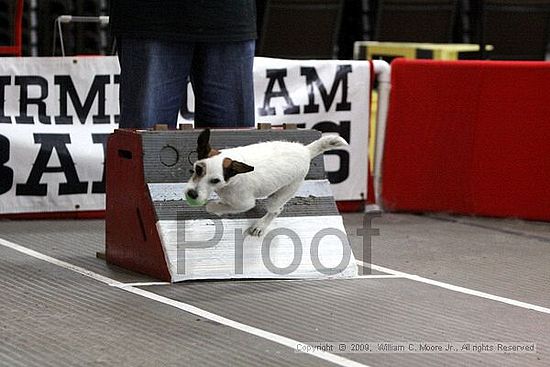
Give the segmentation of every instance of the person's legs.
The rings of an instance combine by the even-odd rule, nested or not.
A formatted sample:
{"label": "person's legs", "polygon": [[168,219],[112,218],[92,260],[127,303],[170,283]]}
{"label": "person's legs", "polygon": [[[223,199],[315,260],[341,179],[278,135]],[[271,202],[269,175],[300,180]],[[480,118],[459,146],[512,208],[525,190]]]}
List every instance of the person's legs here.
{"label": "person's legs", "polygon": [[191,79],[195,96],[195,127],[253,127],[255,123],[254,110],[253,62],[254,56],[255,40],[241,42],[197,43],[196,45],[191,74]]}
{"label": "person's legs", "polygon": [[176,126],[179,110],[181,106],[183,94],[187,87],[187,82],[190,70],[194,45],[191,43],[127,38],[117,39],[120,67],[121,65],[120,90],[120,118],[119,127],[124,128],[147,128],[159,124],[168,124],[172,129]]}

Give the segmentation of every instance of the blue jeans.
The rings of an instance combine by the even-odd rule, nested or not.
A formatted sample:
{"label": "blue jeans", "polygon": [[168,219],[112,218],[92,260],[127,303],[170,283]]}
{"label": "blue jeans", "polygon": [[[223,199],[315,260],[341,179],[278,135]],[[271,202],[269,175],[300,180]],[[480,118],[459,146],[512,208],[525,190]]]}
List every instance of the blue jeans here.
{"label": "blue jeans", "polygon": [[119,127],[124,128],[147,128],[159,124],[167,124],[174,129],[181,106],[186,102],[187,82],[191,80],[195,97],[195,127],[254,127],[254,109],[253,64],[255,40],[236,42],[180,42],[146,39],[137,39],[122,37],[117,39],[119,60],[121,68],[120,85],[120,107],[121,113]]}

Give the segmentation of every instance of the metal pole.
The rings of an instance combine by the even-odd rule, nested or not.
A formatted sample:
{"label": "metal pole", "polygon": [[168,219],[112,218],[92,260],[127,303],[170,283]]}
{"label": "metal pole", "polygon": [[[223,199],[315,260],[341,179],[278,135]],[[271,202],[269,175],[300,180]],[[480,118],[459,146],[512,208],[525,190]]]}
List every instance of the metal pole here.
{"label": "metal pole", "polygon": [[62,55],[64,58],[65,54],[65,50],[62,29],[62,24],[71,23],[98,23],[102,28],[109,24],[109,16],[80,16],[62,15],[57,17],[54,23],[52,55],[55,56],[56,48],[56,36],[58,32],[59,37]]}
{"label": "metal pole", "polygon": [[37,12],[38,5],[38,0],[31,0],[30,3],[30,54],[35,57],[38,56],[38,31],[37,33],[38,23],[37,17],[38,11]]}

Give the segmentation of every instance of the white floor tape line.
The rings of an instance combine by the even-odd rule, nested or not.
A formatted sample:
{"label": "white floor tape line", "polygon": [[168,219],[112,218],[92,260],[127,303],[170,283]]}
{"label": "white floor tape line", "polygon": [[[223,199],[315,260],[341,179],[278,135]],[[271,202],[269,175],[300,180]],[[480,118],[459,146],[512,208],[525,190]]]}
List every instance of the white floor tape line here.
{"label": "white floor tape line", "polygon": [[[245,324],[224,317],[191,305],[186,303],[174,300],[133,286],[129,286],[123,283],[88,270],[84,268],[62,261],[9,241],[0,238],[0,245],[60,267],[67,269],[108,285],[149,299],[181,310],[255,336],[283,345],[296,351],[299,345],[307,345],[305,343],[273,333]],[[314,350],[301,352],[343,367],[369,367],[369,366],[343,357],[320,350]]]}
{"label": "white floor tape line", "polygon": [[449,290],[495,301],[518,307],[527,309],[547,314],[550,314],[550,308],[548,308],[532,304],[503,297],[467,288],[450,284],[411,274],[406,273],[357,260],[358,265],[388,274],[431,285],[443,288]]}
{"label": "white floor tape line", "polygon": [[372,275],[360,275],[356,277],[349,279],[398,279],[403,277],[397,275],[391,274],[374,274]]}

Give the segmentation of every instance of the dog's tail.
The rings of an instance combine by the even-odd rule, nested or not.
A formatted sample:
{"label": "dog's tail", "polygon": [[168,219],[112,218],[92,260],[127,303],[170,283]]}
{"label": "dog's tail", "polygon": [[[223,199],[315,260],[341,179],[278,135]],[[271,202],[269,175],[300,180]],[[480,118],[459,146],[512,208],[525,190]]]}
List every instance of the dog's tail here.
{"label": "dog's tail", "polygon": [[341,147],[349,145],[342,137],[334,135],[328,135],[322,137],[319,139],[306,146],[309,149],[311,158],[313,158],[318,155],[327,151]]}

